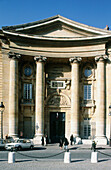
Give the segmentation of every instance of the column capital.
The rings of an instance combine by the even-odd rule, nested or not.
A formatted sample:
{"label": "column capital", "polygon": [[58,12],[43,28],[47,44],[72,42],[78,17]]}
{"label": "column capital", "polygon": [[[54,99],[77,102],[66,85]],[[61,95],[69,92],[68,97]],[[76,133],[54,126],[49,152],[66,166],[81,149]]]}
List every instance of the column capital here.
{"label": "column capital", "polygon": [[101,56],[96,56],[95,59],[96,62],[103,62],[108,60],[108,56],[106,55],[99,55]]}
{"label": "column capital", "polygon": [[72,63],[77,63],[81,61],[83,59],[80,57],[73,57],[68,60]]}
{"label": "column capital", "polygon": [[47,58],[43,56],[35,56],[34,59],[36,62],[46,62]]}
{"label": "column capital", "polygon": [[19,53],[9,52],[8,55],[10,59],[18,60],[21,56]]}

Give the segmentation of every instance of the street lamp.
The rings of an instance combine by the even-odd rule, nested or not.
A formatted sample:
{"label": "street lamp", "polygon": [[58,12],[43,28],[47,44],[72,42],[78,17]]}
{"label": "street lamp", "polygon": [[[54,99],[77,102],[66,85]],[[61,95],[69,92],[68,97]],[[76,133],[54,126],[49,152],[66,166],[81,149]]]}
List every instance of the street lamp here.
{"label": "street lamp", "polygon": [[5,107],[2,101],[0,105],[1,118],[1,139],[3,139],[3,114]]}
{"label": "street lamp", "polygon": [[111,103],[109,107],[109,111],[110,123],[110,135],[109,142],[109,146],[111,146]]}

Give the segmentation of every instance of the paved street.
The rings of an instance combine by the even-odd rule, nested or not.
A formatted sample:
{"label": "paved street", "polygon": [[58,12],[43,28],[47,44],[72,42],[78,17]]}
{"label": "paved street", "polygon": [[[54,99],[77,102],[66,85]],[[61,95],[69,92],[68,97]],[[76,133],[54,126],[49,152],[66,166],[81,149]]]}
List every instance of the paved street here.
{"label": "paved street", "polygon": [[[8,161],[8,151],[0,151],[0,169],[6,169],[13,170],[22,169],[20,170],[28,169],[26,170],[33,169],[43,170],[46,169],[54,169],[52,170],[59,169],[81,169],[85,170],[98,169],[102,169],[107,170],[111,169],[111,157],[107,155],[111,155],[111,148],[107,146],[107,147],[102,146],[98,147],[98,152],[102,152],[100,153],[98,153],[98,163],[91,163],[91,153],[90,146],[84,145],[74,145],[73,148],[72,146],[70,151],[71,155],[71,163],[64,163],[64,150],[62,150],[57,146],[59,145],[50,145],[48,146],[43,146],[45,147],[40,146],[36,146],[33,151],[27,150],[26,150],[15,153],[16,159],[15,157],[16,162],[12,164],[9,164]],[[103,153],[105,154],[100,154]]]}

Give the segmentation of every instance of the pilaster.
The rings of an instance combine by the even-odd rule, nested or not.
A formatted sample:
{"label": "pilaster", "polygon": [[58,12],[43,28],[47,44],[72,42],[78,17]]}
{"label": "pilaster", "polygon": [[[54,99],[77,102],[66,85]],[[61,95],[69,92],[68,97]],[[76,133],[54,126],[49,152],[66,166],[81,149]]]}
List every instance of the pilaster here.
{"label": "pilaster", "polygon": [[20,55],[19,54],[11,53],[10,51],[9,55],[10,61],[10,77],[9,92],[9,136],[16,137],[18,134],[18,60],[20,57]]}
{"label": "pilaster", "polygon": [[79,143],[80,143],[81,140],[79,136],[79,63],[82,59],[79,57],[73,57],[75,58],[70,58],[69,60],[71,63],[72,69],[71,73],[72,75],[71,90],[71,135],[72,133],[75,138],[76,138],[76,142]]}
{"label": "pilaster", "polygon": [[96,99],[96,140],[98,144],[107,144],[107,140],[105,136],[105,61],[106,61],[108,57],[103,55],[96,57],[95,60],[97,63],[97,84],[96,89],[97,87],[96,94],[97,94]]}
{"label": "pilaster", "polygon": [[36,109],[35,114],[35,139],[34,139],[36,144],[36,142],[40,144],[41,144],[41,140],[42,136],[44,133],[44,86],[45,84],[44,79],[45,81],[44,72],[44,64],[47,58],[45,57],[40,56],[36,56],[37,57],[34,57],[35,62],[36,60],[36,103],[35,108],[36,106],[35,111]]}

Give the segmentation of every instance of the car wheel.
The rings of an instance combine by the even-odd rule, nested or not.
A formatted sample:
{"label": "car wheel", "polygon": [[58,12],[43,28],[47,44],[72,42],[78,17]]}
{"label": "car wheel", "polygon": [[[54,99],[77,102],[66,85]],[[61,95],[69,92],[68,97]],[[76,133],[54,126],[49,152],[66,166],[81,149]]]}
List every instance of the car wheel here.
{"label": "car wheel", "polygon": [[20,146],[19,145],[17,150],[20,151],[22,150],[22,147]]}
{"label": "car wheel", "polygon": [[32,144],[30,147],[31,151],[33,148]]}

